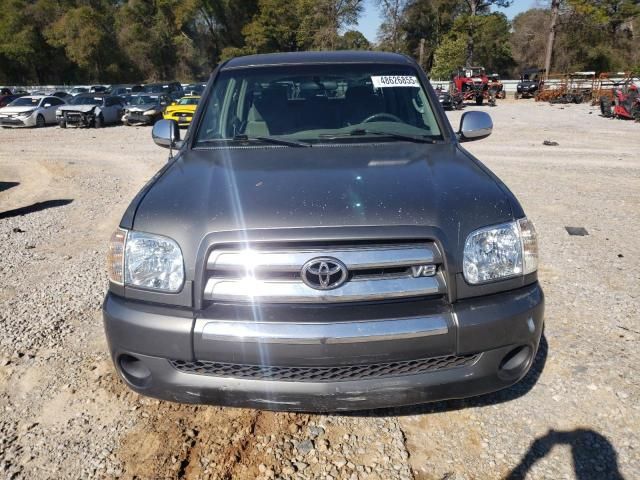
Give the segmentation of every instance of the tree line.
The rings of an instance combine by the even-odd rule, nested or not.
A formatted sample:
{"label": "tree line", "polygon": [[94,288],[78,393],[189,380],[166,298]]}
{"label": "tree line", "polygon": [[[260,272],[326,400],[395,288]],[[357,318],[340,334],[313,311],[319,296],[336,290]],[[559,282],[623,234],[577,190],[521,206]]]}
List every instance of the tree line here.
{"label": "tree line", "polygon": [[[220,61],[238,55],[287,51],[348,49],[378,49],[412,55],[435,78],[447,78],[454,68],[467,64],[483,65],[489,71],[511,76],[527,66],[543,66],[552,11],[545,2],[508,20],[501,10],[511,4],[513,0],[373,0],[383,19],[375,42],[370,42],[356,27],[364,9],[364,0],[3,0],[0,21],[0,84],[61,84],[99,82],[111,83],[177,79],[182,81],[204,79]],[[552,64],[552,71],[596,70],[601,71],[626,70],[640,65],[638,42],[640,0],[552,0],[558,4]]]}

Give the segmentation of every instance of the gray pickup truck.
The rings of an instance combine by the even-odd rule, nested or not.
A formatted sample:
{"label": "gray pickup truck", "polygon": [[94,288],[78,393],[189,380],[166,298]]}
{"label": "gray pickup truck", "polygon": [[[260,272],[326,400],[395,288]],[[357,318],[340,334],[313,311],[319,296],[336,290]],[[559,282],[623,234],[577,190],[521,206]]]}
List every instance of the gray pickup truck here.
{"label": "gray pickup truck", "polygon": [[142,394],[173,401],[287,410],[318,411],[354,410],[413,404],[483,394],[508,387],[524,377],[535,358],[543,328],[544,295],[537,280],[538,251],[535,229],[511,191],[460,144],[490,135],[493,124],[486,112],[465,112],[457,132],[452,129],[425,74],[413,60],[401,55],[378,52],[312,52],[249,56],[229,60],[214,71],[184,140],[173,120],[157,121],[152,134],[156,143],[171,149],[169,161],[132,200],[109,244],[109,289],[103,305],[104,324],[113,363],[127,386]]}

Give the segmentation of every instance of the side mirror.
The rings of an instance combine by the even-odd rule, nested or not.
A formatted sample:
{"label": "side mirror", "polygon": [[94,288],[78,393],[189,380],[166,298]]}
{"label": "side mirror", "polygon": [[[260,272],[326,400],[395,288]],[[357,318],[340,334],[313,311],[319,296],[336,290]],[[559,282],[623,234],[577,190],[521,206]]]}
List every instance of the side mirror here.
{"label": "side mirror", "polygon": [[460,128],[458,134],[461,142],[477,140],[488,137],[492,133],[493,123],[490,116],[486,112],[472,111],[463,114],[460,123]]}
{"label": "side mirror", "polygon": [[166,120],[158,120],[154,125],[152,131],[152,138],[156,144],[165,148],[172,148],[176,146],[176,143],[180,141],[180,132],[178,124],[175,120]]}

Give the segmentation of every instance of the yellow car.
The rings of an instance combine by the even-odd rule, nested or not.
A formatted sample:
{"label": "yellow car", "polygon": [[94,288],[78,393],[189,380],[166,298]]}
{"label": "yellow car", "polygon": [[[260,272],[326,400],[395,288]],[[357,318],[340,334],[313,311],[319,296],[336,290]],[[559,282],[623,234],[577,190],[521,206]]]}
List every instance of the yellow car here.
{"label": "yellow car", "polygon": [[182,98],[179,100],[166,107],[163,115],[164,119],[174,120],[180,125],[189,125],[196,110],[196,108],[200,98],[199,96],[188,96]]}

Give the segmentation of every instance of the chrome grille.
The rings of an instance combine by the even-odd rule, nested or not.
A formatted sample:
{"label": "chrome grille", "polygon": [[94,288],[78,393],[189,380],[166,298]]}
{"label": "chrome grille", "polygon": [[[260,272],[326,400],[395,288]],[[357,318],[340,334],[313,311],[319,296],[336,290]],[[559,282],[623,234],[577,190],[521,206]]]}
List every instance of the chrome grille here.
{"label": "chrome grille", "polygon": [[[280,303],[317,303],[366,301],[441,295],[446,293],[445,277],[442,272],[442,256],[436,244],[430,242],[323,247],[314,246],[242,249],[225,247],[214,249],[207,258],[207,278],[204,289],[204,300],[209,301]],[[319,258],[335,258],[348,269],[348,277],[344,283],[332,289],[315,289],[302,279],[301,270],[306,263]]]}
{"label": "chrome grille", "polygon": [[471,365],[478,359],[479,354],[457,356],[453,355],[413,360],[361,365],[351,365],[327,367],[291,367],[235,364],[207,361],[195,361],[169,360],[173,367],[184,373],[242,379],[305,382],[330,382],[368,379],[412,375]]}

